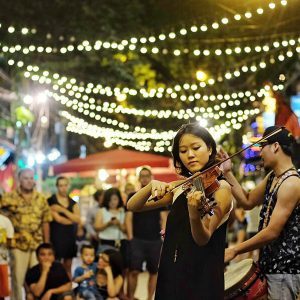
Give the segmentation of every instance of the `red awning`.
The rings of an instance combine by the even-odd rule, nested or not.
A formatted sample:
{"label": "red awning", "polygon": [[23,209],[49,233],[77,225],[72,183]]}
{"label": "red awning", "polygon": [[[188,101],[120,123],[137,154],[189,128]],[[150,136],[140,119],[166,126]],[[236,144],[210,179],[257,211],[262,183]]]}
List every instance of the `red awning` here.
{"label": "red awning", "polygon": [[80,172],[96,170],[101,169],[122,169],[135,168],[143,165],[147,165],[153,167],[169,167],[170,163],[170,158],[164,156],[142,152],[130,150],[120,149],[112,150],[89,155],[83,159],[76,159],[70,160],[62,164],[54,165],[54,174],[56,175],[61,173],[72,172]]}

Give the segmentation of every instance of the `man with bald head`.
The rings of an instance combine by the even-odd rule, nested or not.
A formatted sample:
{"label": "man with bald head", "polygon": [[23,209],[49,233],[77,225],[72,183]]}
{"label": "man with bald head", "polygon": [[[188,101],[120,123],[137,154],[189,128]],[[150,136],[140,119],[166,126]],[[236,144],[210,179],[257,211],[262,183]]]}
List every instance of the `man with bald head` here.
{"label": "man with bald head", "polygon": [[22,299],[22,289],[24,282],[26,271],[30,268],[37,264],[37,260],[35,251],[39,244],[43,242],[49,242],[49,223],[52,219],[50,210],[46,198],[40,193],[35,190],[34,170],[29,169],[22,169],[18,174],[18,188],[14,191],[4,194],[0,202],[0,208],[5,211],[8,217],[13,224],[15,232],[11,245],[12,263],[12,300],[18,300]]}

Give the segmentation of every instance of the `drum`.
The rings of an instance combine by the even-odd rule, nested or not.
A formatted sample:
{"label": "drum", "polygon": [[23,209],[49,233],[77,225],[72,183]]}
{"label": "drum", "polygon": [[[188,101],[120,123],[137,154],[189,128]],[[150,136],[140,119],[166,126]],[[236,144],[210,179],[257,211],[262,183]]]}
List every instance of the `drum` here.
{"label": "drum", "polygon": [[266,279],[260,270],[258,266],[254,263],[252,259],[246,259],[236,263],[230,265],[225,273],[224,277],[225,283],[225,300],[233,299],[237,300],[248,299],[246,300],[258,299],[262,300],[267,298],[268,293],[267,288],[267,283]]}

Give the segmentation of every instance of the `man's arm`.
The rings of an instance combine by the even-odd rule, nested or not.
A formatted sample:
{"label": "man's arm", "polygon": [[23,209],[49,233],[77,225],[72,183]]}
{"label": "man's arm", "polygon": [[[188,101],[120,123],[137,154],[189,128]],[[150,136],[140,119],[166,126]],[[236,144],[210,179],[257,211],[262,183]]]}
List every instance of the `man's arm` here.
{"label": "man's arm", "polygon": [[[250,210],[256,206],[262,204],[264,198],[264,194],[267,182],[268,176],[261,182],[259,183],[255,189],[248,193],[243,189],[238,181],[234,175],[232,171],[232,164],[230,160],[223,162],[220,167],[223,171],[224,175],[231,186],[232,193],[237,202],[238,206],[243,208],[247,210]],[[229,159],[229,155],[221,148],[218,155],[221,160]]]}
{"label": "man's arm", "polygon": [[267,227],[262,230],[250,239],[240,244],[226,250],[225,255],[225,261],[229,261],[239,254],[247,252],[260,248],[265,245],[278,238],[290,216],[292,212],[299,203],[300,201],[300,180],[296,177],[290,177],[284,181],[278,191],[277,197],[277,201],[269,223]]}
{"label": "man's arm", "polygon": [[50,229],[49,222],[43,222],[42,225],[43,240],[45,243],[49,243],[50,241]]}
{"label": "man's arm", "polygon": [[264,199],[264,194],[266,187],[267,181],[269,176],[268,176],[256,186],[257,187],[250,192],[247,192],[242,188],[240,184],[231,171],[227,172],[223,172],[228,182],[230,183],[231,187],[232,193],[237,202],[238,206],[243,208],[246,210],[250,210],[256,206],[262,204]]}
{"label": "man's arm", "polygon": [[30,292],[36,297],[38,297],[42,294],[45,289],[47,279],[49,271],[51,267],[51,263],[45,263],[41,266],[42,268],[41,275],[38,281],[29,285]]}
{"label": "man's arm", "polygon": [[72,290],[72,283],[70,282],[68,282],[56,288],[48,290],[46,294],[50,294],[50,297],[49,300],[53,294],[60,294],[66,292],[68,292]]}

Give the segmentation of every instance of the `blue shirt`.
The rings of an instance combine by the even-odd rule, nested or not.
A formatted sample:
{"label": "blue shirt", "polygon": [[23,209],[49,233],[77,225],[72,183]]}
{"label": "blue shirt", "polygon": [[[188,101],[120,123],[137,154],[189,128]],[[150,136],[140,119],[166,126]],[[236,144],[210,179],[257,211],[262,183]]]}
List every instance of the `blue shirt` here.
{"label": "blue shirt", "polygon": [[96,273],[97,265],[95,262],[85,267],[80,266],[75,269],[74,274],[74,279],[81,276],[88,271],[92,270],[93,271],[93,275],[89,278],[86,279],[79,283],[79,291],[82,292],[82,291],[87,289],[90,290],[95,290],[96,292]]}

